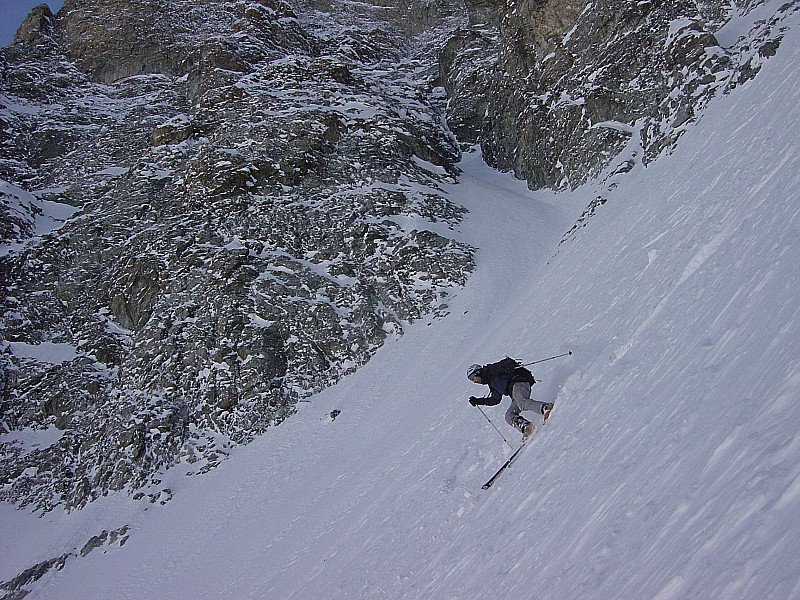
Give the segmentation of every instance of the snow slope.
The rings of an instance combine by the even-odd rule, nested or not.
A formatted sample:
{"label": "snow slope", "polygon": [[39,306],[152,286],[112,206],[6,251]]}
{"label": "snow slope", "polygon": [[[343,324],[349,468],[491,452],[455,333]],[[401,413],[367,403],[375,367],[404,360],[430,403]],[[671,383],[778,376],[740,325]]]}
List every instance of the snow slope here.
{"label": "snow slope", "polygon": [[[776,56],[767,61],[757,78],[714,102],[673,154],[627,174],[584,229],[559,247],[559,239],[597,192],[590,184],[570,195],[539,194],[467,157],[461,182],[449,192],[472,211],[460,237],[480,247],[478,271],[453,299],[446,318],[413,324],[402,338],[387,344],[367,366],[303,406],[299,414],[242,449],[209,475],[184,478],[178,468],[164,475],[173,499],[162,506],[113,496],[73,514],[49,514],[40,519],[1,507],[0,579],[6,580],[33,564],[80,548],[91,535],[128,525],[130,536],[124,546],[106,545],[31,584],[32,598],[439,598],[800,598],[800,145],[800,43],[796,16]],[[465,398],[484,390],[465,379],[466,365],[511,356],[532,360],[569,350],[574,356],[538,366],[534,398],[557,402],[551,419],[490,491],[479,488],[512,450]],[[486,411],[513,444],[520,437],[502,422],[507,401]]]}

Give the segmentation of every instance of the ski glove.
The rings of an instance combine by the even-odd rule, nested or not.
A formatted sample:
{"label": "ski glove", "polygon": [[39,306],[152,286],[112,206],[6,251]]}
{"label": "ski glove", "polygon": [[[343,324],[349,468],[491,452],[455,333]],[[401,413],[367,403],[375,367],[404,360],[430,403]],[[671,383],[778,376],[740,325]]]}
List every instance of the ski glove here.
{"label": "ski glove", "polygon": [[479,405],[480,403],[481,398],[475,397],[470,397],[469,399],[469,403],[474,407]]}

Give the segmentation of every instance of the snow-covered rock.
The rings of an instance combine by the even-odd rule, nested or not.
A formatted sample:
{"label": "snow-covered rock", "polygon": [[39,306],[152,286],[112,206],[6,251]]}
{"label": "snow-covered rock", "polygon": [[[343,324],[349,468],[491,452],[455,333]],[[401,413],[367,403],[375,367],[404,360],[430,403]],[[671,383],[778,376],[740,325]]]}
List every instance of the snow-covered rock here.
{"label": "snow-covered rock", "polygon": [[[455,179],[460,152],[443,119],[443,94],[430,93],[436,76],[434,40],[409,38],[376,8],[356,7],[323,13],[307,8],[301,19],[285,2],[116,2],[72,0],[53,18],[50,35],[20,35],[14,45],[1,51],[6,64],[0,113],[5,124],[0,176],[16,185],[3,188],[4,238],[11,243],[34,235],[35,198],[80,208],[58,231],[9,250],[4,256],[3,385],[5,430],[59,426],[65,432],[57,443],[29,453],[9,442],[3,444],[1,497],[47,510],[59,504],[72,509],[110,491],[158,484],[157,470],[186,461],[202,472],[219,462],[231,442],[245,442],[292,413],[298,401],[363,365],[382,343],[425,314],[446,314],[446,294],[464,283],[472,267],[472,248],[453,239],[452,232],[466,211],[443,196],[440,186]],[[52,363],[20,351],[21,345],[68,345],[76,350],[71,359]]]}

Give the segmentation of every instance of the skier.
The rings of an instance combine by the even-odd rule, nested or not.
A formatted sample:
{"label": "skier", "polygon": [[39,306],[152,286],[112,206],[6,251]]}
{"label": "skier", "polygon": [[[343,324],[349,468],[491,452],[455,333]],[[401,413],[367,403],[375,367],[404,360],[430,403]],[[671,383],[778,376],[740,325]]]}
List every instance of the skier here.
{"label": "skier", "polygon": [[531,387],[536,381],[530,371],[511,358],[506,358],[501,361],[483,366],[476,364],[471,365],[467,371],[467,376],[473,383],[489,385],[490,393],[487,397],[470,397],[469,401],[472,406],[484,405],[489,406],[495,406],[501,402],[503,395],[511,396],[511,404],[505,415],[506,422],[510,425],[523,433],[525,439],[532,433],[534,428],[532,423],[520,415],[521,411],[529,410],[541,413],[546,421],[553,407],[553,403],[546,403],[530,399]]}

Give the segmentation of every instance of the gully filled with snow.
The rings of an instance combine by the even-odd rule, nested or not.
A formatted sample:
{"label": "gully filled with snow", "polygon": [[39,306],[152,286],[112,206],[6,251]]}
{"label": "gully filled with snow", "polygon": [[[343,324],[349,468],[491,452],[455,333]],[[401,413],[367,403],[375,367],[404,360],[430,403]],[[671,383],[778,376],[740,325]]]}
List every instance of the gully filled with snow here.
{"label": "gully filled with snow", "polygon": [[[559,241],[597,191],[589,184],[571,194],[531,193],[522,184],[486,168],[474,154],[465,159],[460,183],[451,187],[449,197],[471,210],[459,237],[479,247],[477,272],[451,300],[447,317],[414,323],[402,338],[387,344],[365,367],[316,397],[293,416],[205,476],[186,478],[178,467],[163,476],[174,497],[162,506],[109,497],[75,513],[31,517],[3,507],[3,548],[3,576],[69,551],[90,532],[130,527],[125,545],[66,559],[66,567],[39,580],[31,597],[42,598],[606,598],[800,598],[800,309],[798,302],[800,266],[800,117],[800,47],[796,17],[777,54],[755,79],[714,102],[673,153],[644,168],[640,163],[622,179],[587,225],[559,246]],[[493,488],[483,492],[481,485],[512,451],[466,399],[483,391],[463,376],[468,363],[496,361],[507,354],[528,361],[570,350],[574,356],[535,367],[534,398],[557,403],[552,417]],[[520,436],[502,422],[507,401],[486,412],[514,443]]]}

